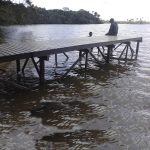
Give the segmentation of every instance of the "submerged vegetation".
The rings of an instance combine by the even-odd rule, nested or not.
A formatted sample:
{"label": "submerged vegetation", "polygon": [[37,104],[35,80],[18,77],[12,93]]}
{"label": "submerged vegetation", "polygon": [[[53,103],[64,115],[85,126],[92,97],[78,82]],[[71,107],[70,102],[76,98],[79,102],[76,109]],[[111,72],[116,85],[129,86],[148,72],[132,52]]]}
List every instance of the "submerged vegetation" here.
{"label": "submerged vegetation", "polygon": [[100,16],[97,12],[91,13],[87,11],[82,9],[78,11],[74,11],[64,8],[66,9],[60,10],[57,9],[53,10],[46,10],[46,9],[35,6],[34,6],[30,0],[25,0],[25,3],[20,3],[18,4],[14,3],[10,0],[0,0],[0,25],[22,24],[97,24],[102,23],[101,19],[99,18]]}

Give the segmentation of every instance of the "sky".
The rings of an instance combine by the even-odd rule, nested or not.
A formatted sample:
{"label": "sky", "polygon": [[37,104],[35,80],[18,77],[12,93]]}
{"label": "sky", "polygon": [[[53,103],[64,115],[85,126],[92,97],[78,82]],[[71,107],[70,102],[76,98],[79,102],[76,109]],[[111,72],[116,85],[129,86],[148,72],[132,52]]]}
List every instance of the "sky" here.
{"label": "sky", "polygon": [[[97,12],[100,16],[101,19],[108,20],[111,18],[113,18],[118,21],[121,21],[134,18],[133,19],[135,20],[141,18],[142,18],[142,20],[150,21],[150,0],[31,0],[33,4],[39,7],[45,8],[48,9],[62,9],[63,7],[67,7],[71,10],[75,10],[76,11],[82,9],[86,10],[92,13],[92,11]],[[17,2],[20,1],[20,2],[23,0],[13,0]]]}

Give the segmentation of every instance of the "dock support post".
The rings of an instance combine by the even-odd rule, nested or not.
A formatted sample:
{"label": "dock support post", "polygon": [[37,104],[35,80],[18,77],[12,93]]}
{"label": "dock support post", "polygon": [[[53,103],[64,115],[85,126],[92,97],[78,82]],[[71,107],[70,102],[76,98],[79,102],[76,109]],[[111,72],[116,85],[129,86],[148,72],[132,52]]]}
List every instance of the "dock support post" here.
{"label": "dock support post", "polygon": [[45,80],[45,57],[41,57],[39,58],[40,68],[40,86],[44,86]]}
{"label": "dock support post", "polygon": [[66,57],[68,61],[69,57],[65,52],[64,52],[63,53]]}
{"label": "dock support post", "polygon": [[58,66],[57,59],[57,54],[55,54],[55,62],[56,68]]}
{"label": "dock support post", "polygon": [[[105,61],[106,61],[105,55],[104,55],[99,47],[97,47],[99,53],[101,54]],[[104,47],[103,46],[103,48],[104,48]],[[104,53],[104,50],[103,51]]]}
{"label": "dock support post", "polygon": [[125,60],[127,60],[128,54],[128,49],[129,47],[127,43],[126,53],[125,58]]}
{"label": "dock support post", "polygon": [[79,59],[81,62],[82,58],[82,50],[80,50],[79,53]]}
{"label": "dock support post", "polygon": [[21,71],[20,59],[18,59],[16,60],[16,64],[17,76],[17,81],[20,82],[20,69]]}
{"label": "dock support post", "polygon": [[20,71],[20,59],[17,59],[16,61],[17,71],[17,75]]}
{"label": "dock support post", "polygon": [[108,46],[107,52],[106,63],[109,63],[110,59],[110,54],[111,54],[113,49],[113,45],[108,45],[107,48]]}
{"label": "dock support post", "polygon": [[[71,69],[73,69],[74,67],[80,61],[80,57],[75,61],[74,64],[68,69],[68,71],[62,76],[62,79],[66,77],[68,73],[71,71]],[[81,59],[86,53],[84,50],[83,53],[81,53]],[[82,51],[81,51],[82,52]]]}
{"label": "dock support post", "polygon": [[89,53],[88,49],[86,50],[85,51],[86,55],[85,64],[85,72],[87,70],[88,60],[88,53]]}
{"label": "dock support post", "polygon": [[25,72],[24,71],[27,64],[29,60],[29,58],[27,58],[24,63],[22,69],[23,77],[25,74]]}
{"label": "dock support post", "polygon": [[137,41],[136,52],[135,60],[136,59],[137,59],[139,48],[139,41]]}

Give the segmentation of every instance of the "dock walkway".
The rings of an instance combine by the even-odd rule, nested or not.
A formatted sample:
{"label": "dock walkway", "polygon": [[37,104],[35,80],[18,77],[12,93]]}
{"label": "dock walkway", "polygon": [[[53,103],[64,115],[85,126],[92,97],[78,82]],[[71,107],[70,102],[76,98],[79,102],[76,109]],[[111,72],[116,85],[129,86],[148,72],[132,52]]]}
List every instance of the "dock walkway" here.
{"label": "dock walkway", "polygon": [[[126,53],[126,59],[127,57],[128,51],[130,50],[132,55],[134,55],[136,59],[137,58],[139,47],[139,43],[142,42],[142,37],[138,37],[108,36],[100,36],[96,37],[86,37],[71,39],[52,40],[46,41],[34,41],[18,42],[6,43],[0,44],[0,63],[5,62],[12,61],[16,61],[17,68],[17,72],[21,71],[20,60],[25,58],[25,62],[22,69],[23,71],[29,58],[31,58],[36,69],[39,75],[41,85],[44,81],[44,73],[45,68],[44,64],[45,60],[47,60],[49,55],[62,53],[79,50],[79,56],[81,57],[85,55],[86,55],[86,62],[88,58],[88,54],[90,54],[97,62],[98,60],[97,59],[92,52],[91,48],[97,48],[101,55],[107,63],[108,62],[109,62],[111,56],[110,55],[111,51],[114,49],[117,49],[120,45],[125,44],[125,46],[122,51],[120,57],[117,59],[121,59],[123,53]],[[131,46],[130,42],[135,42],[137,43],[135,51]],[[100,48],[100,47],[104,49],[104,47],[107,47],[107,55],[104,55],[103,51]],[[37,65],[37,64],[34,60],[35,56],[39,58],[39,65]],[[78,62],[80,58],[79,58],[72,67],[74,67],[77,62]],[[118,45],[114,48],[113,45]]]}

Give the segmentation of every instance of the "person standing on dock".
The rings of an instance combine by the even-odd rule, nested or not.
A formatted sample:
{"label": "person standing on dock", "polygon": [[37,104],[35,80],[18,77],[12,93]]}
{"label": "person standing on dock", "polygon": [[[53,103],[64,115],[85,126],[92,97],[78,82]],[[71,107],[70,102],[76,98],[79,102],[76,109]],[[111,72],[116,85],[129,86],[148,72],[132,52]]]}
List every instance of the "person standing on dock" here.
{"label": "person standing on dock", "polygon": [[[104,35],[117,36],[118,32],[118,25],[116,21],[115,23],[115,21],[112,17],[109,22],[111,23],[108,33],[107,33]],[[114,55],[113,54],[113,50],[115,47],[115,46],[113,43],[112,45],[108,45],[107,48],[108,48],[107,55],[107,62],[109,62],[110,56]]]}
{"label": "person standing on dock", "polygon": [[117,36],[118,32],[118,25],[116,21],[115,23],[115,21],[112,17],[109,22],[111,23],[110,28],[108,32],[109,33],[104,34],[107,35]]}

